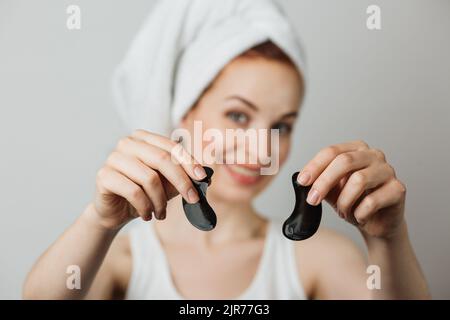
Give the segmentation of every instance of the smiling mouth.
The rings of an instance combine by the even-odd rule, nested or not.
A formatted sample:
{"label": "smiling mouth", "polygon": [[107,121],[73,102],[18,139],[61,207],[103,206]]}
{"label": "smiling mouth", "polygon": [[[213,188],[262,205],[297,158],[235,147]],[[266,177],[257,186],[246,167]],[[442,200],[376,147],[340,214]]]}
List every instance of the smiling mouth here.
{"label": "smiling mouth", "polygon": [[245,166],[241,165],[225,165],[225,167],[233,179],[241,184],[249,185],[250,184],[254,184],[258,182],[261,178],[260,169],[252,168],[251,169]]}

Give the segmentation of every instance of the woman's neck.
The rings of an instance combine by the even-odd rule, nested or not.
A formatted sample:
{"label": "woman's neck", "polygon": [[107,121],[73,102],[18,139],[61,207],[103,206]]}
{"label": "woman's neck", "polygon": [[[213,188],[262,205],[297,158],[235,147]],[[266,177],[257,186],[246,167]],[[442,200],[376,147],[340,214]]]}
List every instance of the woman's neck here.
{"label": "woman's neck", "polygon": [[212,195],[208,197],[208,201],[213,208],[217,216],[217,225],[213,231],[209,232],[200,231],[190,224],[186,218],[183,211],[181,198],[178,196],[168,202],[166,220],[156,222],[156,229],[161,240],[165,243],[171,243],[178,242],[182,238],[184,242],[188,241],[198,246],[209,247],[236,241],[241,241],[263,236],[267,224],[267,220],[257,214],[251,203],[234,203],[218,198],[214,198]]}

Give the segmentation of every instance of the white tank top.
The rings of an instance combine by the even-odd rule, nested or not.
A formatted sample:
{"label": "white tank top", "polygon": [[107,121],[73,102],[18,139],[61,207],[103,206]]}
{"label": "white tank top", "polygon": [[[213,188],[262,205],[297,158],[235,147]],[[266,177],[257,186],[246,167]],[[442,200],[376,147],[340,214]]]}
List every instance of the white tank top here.
{"label": "white tank top", "polygon": [[[267,299],[306,299],[299,277],[297,269],[293,242],[285,238],[282,234],[280,222],[271,221],[268,226],[263,252],[256,272],[249,287],[236,299],[252,300]],[[126,299],[167,299],[178,300],[183,298],[177,290],[172,279],[167,258],[152,223],[146,223],[142,221],[129,231],[132,260],[132,272],[126,295]]]}

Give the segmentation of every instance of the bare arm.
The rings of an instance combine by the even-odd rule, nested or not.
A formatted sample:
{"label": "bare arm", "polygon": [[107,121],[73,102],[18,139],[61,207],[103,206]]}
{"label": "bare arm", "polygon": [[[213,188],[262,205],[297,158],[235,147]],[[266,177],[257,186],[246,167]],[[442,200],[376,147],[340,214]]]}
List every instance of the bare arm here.
{"label": "bare arm", "polygon": [[[112,298],[117,285],[114,260],[117,254],[106,255],[119,230],[131,220],[139,217],[146,221],[151,220],[153,216],[160,220],[165,219],[167,201],[180,193],[190,203],[198,202],[198,195],[190,179],[201,179],[207,176],[202,166],[184,149],[180,150],[180,145],[165,137],[138,129],[131,136],[121,139],[103,167],[97,172],[95,200],[75,222],[39,259],[30,272],[24,285],[23,296],[28,299],[69,299],[92,298]],[[81,285],[79,289],[68,289],[67,280],[71,275],[66,273],[69,266],[75,266],[74,272],[80,271]],[[172,151],[176,150],[177,161],[172,161]]]}
{"label": "bare arm", "polygon": [[[363,292],[355,298],[367,297],[382,299],[424,299],[430,297],[425,280],[410,243],[404,216],[406,193],[406,188],[402,182],[398,180],[394,169],[386,160],[385,154],[381,150],[371,148],[363,140],[333,145],[321,150],[312,160],[308,162],[299,175],[298,182],[303,185],[311,185],[307,200],[310,205],[318,205],[321,201],[326,200],[341,218],[357,227],[365,239],[368,250],[368,263],[379,268],[381,279],[381,289],[371,290],[369,295]],[[351,285],[355,281],[360,282],[361,269],[365,272],[366,265],[359,262],[352,265],[345,261],[355,260],[351,258],[344,260],[337,256],[335,262],[329,261],[330,265],[336,265],[335,277],[341,277],[348,269],[355,274],[354,280],[349,280]],[[344,250],[337,245],[329,242],[329,247],[335,249],[345,255]],[[355,258],[359,254],[347,245]],[[329,282],[334,283],[331,278]]]}
{"label": "bare arm", "polygon": [[405,221],[398,233],[394,238],[386,239],[376,238],[365,236],[365,240],[368,248],[369,259],[369,263],[380,267],[381,285],[380,290],[372,290],[372,298],[379,299],[429,299],[431,298],[426,281],[415,255],[409,239]]}
{"label": "bare arm", "polygon": [[[30,272],[24,285],[23,292],[24,299],[81,299],[85,297],[89,290],[93,281],[118,230],[112,231],[104,228],[93,219],[92,204],[85,211],[38,260]],[[66,283],[71,274],[67,272],[69,266],[74,266],[79,267],[81,279],[81,289],[69,289]],[[107,296],[112,294],[112,284],[100,292],[100,296]],[[101,283],[99,286],[104,287]]]}

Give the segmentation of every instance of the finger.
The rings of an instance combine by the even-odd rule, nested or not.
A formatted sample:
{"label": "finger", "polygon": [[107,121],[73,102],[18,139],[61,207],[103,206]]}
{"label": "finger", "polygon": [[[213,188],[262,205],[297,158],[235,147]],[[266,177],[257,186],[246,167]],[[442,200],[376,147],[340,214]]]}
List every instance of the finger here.
{"label": "finger", "polygon": [[193,186],[192,182],[183,168],[178,164],[173,163],[171,156],[168,152],[160,148],[142,141],[131,138],[126,138],[121,140],[118,146],[118,151],[137,158],[146,165],[162,174],[167,179],[183,197],[188,203],[195,203],[199,201],[199,197],[197,192]]}
{"label": "finger", "polygon": [[108,166],[114,169],[142,187],[146,193],[151,202],[157,219],[164,219],[166,210],[167,200],[164,188],[157,172],[148,167],[138,160],[116,151],[109,156],[106,162]]}
{"label": "finger", "polygon": [[305,186],[310,186],[332,161],[340,154],[342,153],[360,150],[367,150],[368,146],[365,142],[361,141],[354,141],[330,146],[326,148],[321,150],[314,158],[305,165],[298,176],[298,183]]}
{"label": "finger", "polygon": [[395,205],[399,203],[405,199],[406,189],[403,183],[396,179],[391,179],[386,184],[367,195],[359,204],[354,211],[354,216],[356,220],[360,225],[364,225],[376,212],[384,208],[389,207]]}
{"label": "finger", "polygon": [[308,203],[312,205],[317,205],[326,197],[330,190],[336,186],[343,177],[352,172],[366,167],[370,165],[375,157],[374,153],[369,150],[363,151],[353,151],[339,154],[318,177],[313,184],[307,198]]}
{"label": "finger", "polygon": [[153,208],[149,199],[141,187],[120,173],[109,167],[106,166],[99,170],[97,178],[99,188],[101,193],[112,193],[120,196],[127,200],[135,209],[142,218],[147,221],[151,220]]}
{"label": "finger", "polygon": [[347,219],[350,214],[353,207],[364,192],[382,185],[390,179],[394,177],[392,167],[385,163],[386,164],[378,164],[370,166],[362,170],[357,171],[351,174],[347,182],[343,188],[337,200],[337,207],[341,217]]}
{"label": "finger", "polygon": [[166,137],[157,134],[142,130],[136,130],[132,135],[133,138],[139,139],[147,143],[158,147],[170,153],[173,158],[173,160],[180,164],[188,174],[191,177],[196,180],[200,180],[206,177],[207,175],[204,169],[196,159],[190,154],[187,151],[182,145],[182,144],[171,140]]}
{"label": "finger", "polygon": [[338,211],[337,205],[337,201],[341,192],[349,178],[350,174],[347,175],[340,179],[339,183],[333,188],[330,191],[325,198],[332,207],[337,211]]}

